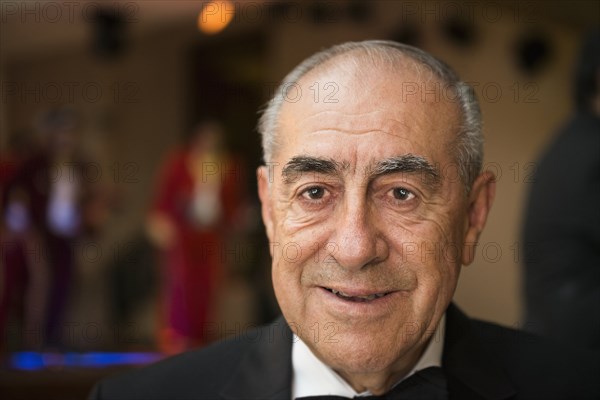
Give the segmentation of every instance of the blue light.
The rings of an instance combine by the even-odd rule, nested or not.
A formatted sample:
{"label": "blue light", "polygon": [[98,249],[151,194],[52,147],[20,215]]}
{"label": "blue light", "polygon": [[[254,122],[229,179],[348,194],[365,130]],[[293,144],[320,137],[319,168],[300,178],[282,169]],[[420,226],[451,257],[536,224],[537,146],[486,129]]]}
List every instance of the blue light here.
{"label": "blue light", "polygon": [[24,370],[37,370],[50,367],[85,368],[99,368],[123,365],[140,365],[152,363],[161,359],[165,356],[160,353],[143,352],[133,353],[103,352],[77,353],[72,352],[63,354],[59,353],[15,352],[11,356],[11,367],[15,369]]}
{"label": "blue light", "polygon": [[22,352],[18,353],[13,353],[11,357],[11,364],[13,368],[25,370],[36,370],[44,368],[44,363],[42,355],[40,353],[32,352]]}

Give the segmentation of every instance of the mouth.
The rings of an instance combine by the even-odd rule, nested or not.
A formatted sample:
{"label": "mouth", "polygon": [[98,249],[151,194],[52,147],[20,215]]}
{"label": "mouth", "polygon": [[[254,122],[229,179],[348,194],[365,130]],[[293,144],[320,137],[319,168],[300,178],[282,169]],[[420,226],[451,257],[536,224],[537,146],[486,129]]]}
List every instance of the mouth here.
{"label": "mouth", "polygon": [[378,299],[382,298],[388,295],[393,292],[384,292],[374,293],[363,295],[359,295],[347,293],[342,291],[326,287],[321,287],[324,289],[335,295],[340,298],[347,301],[360,303],[363,302],[369,302]]}

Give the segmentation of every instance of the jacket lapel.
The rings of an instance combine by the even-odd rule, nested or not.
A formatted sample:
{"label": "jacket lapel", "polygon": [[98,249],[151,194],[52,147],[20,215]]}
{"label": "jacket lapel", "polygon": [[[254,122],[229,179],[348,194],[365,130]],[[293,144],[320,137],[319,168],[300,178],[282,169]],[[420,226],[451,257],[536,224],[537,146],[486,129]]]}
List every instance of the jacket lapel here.
{"label": "jacket lapel", "polygon": [[[472,321],[451,303],[446,313],[447,319],[444,343],[443,366],[447,376],[450,399],[471,400],[505,400],[514,397],[516,391],[503,368],[496,363],[493,355],[487,350],[485,345],[473,330]],[[283,399],[287,400],[291,398],[292,365],[291,361],[292,333],[283,317],[279,317],[275,322],[246,339],[252,343],[233,375],[220,394],[223,399],[231,400],[254,399]],[[496,339],[490,338],[490,342]]]}
{"label": "jacket lapel", "polygon": [[233,400],[250,399],[282,399],[289,400],[291,396],[292,366],[291,359],[292,333],[283,317],[280,317],[273,323],[262,329],[257,331],[256,335],[246,335],[246,340],[252,342],[246,354],[236,369],[228,383],[220,393],[223,399]]}
{"label": "jacket lapel", "polygon": [[[469,318],[458,309],[453,303],[447,309],[447,320],[444,345],[443,366],[447,376],[450,399],[462,399],[501,400],[513,398],[516,392],[504,369],[495,362],[495,357],[488,350],[489,345],[484,344],[474,330],[473,325]],[[491,344],[499,338],[489,338]]]}

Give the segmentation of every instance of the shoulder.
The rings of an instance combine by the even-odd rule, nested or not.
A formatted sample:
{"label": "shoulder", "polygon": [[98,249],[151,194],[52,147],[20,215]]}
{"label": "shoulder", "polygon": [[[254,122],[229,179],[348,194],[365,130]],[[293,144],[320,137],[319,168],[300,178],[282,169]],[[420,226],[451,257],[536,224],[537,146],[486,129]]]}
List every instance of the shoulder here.
{"label": "shoulder", "polygon": [[600,386],[596,378],[600,375],[600,366],[598,354],[593,355],[590,351],[586,351],[577,347],[557,342],[529,333],[478,320],[471,320],[471,331],[481,345],[490,361],[496,363],[506,376],[513,384],[518,394],[516,398],[544,398],[548,399],[571,398],[600,398]]}
{"label": "shoulder", "polygon": [[252,343],[236,337],[201,349],[188,352],[168,358],[152,365],[109,378],[96,385],[90,399],[168,399],[173,398],[182,399],[215,398],[225,384]]}
{"label": "shoulder", "polygon": [[[472,319],[472,329],[478,339],[500,359],[508,363],[514,360],[529,368],[534,366],[543,370],[554,370],[571,369],[580,363],[588,364],[590,353],[574,346],[551,340],[538,335],[484,321]],[[569,363],[569,365],[560,364],[561,361]],[[552,363],[547,362],[552,359]]]}
{"label": "shoulder", "polygon": [[528,392],[533,396],[545,391],[547,399],[556,398],[600,398],[600,386],[597,379],[600,374],[599,358],[586,351],[575,346],[570,346],[535,335],[520,331],[491,325],[479,322],[483,330],[489,332],[498,332],[498,337],[507,337],[507,340],[500,340],[493,346],[496,355],[515,382],[518,382],[524,392]]}

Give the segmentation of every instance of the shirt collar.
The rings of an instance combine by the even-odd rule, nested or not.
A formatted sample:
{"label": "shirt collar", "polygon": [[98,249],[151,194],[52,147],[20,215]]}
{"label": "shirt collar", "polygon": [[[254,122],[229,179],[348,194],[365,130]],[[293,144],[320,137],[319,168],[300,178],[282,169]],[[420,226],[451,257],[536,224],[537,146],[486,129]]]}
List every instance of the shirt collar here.
{"label": "shirt collar", "polygon": [[[301,339],[294,335],[292,347],[292,366],[293,370],[292,391],[292,398],[320,395],[334,395],[352,398],[356,396],[366,396],[371,394],[369,391],[358,393],[338,374],[331,368],[318,359]],[[445,313],[441,319],[424,352],[411,371],[396,384],[420,370],[434,366],[441,367],[443,350],[445,325]]]}

